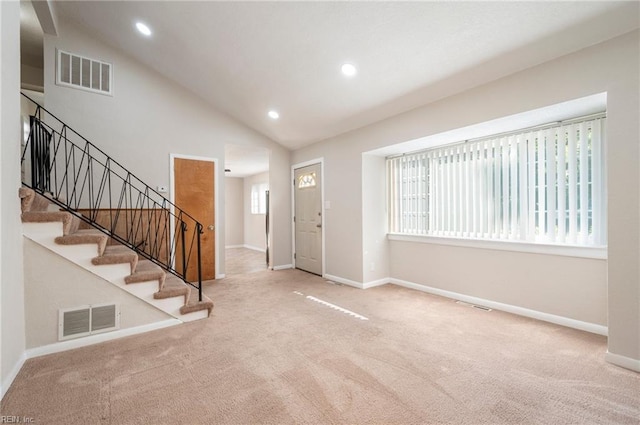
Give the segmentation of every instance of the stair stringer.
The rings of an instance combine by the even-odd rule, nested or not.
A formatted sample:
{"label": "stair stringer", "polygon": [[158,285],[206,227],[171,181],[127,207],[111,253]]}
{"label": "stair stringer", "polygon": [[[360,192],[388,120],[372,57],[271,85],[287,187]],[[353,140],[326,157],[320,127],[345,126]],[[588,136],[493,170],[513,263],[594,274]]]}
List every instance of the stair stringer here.
{"label": "stair stringer", "polygon": [[92,264],[91,260],[100,254],[98,250],[98,245],[94,243],[85,244],[63,245],[55,243],[55,238],[63,235],[63,222],[44,222],[40,223],[28,222],[23,222],[23,235],[33,241],[68,260],[136,297],[183,322],[186,322],[208,318],[208,310],[201,310],[185,314],[180,313],[180,309],[184,304],[184,297],[173,297],[155,300],[154,295],[159,289],[159,279],[154,279],[149,281],[126,284],[124,278],[132,273],[131,266],[127,263],[98,265]]}

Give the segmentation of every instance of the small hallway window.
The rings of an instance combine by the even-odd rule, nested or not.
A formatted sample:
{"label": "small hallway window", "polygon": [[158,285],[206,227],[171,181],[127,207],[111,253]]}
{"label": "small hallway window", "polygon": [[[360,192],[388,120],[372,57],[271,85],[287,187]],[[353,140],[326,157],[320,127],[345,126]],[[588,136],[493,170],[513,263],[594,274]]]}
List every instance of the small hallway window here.
{"label": "small hallway window", "polygon": [[262,183],[258,184],[253,184],[251,188],[251,214],[266,214],[266,192],[268,191],[269,187],[267,183]]}

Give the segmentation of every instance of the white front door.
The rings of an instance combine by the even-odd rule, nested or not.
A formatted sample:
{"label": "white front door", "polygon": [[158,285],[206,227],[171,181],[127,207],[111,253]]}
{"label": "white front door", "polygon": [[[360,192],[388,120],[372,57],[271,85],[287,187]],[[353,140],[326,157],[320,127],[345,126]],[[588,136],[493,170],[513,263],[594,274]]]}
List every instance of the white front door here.
{"label": "white front door", "polygon": [[321,187],[321,168],[319,163],[302,168],[296,169],[294,173],[294,196],[295,214],[294,218],[295,226],[295,267],[315,274],[322,275],[322,210]]}

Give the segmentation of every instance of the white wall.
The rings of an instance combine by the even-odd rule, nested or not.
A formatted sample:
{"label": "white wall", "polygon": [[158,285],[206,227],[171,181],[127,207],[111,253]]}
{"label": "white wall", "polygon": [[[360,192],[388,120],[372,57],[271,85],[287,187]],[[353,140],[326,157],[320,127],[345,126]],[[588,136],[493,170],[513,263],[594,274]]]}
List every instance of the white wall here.
{"label": "white wall", "polygon": [[19,42],[20,2],[0,2],[0,64],[2,71],[0,77],[0,153],[0,314],[1,321],[0,352],[0,398],[4,395],[24,360],[25,344],[25,328],[22,241],[18,190],[20,186],[20,140],[21,134],[20,111],[20,63]]}
{"label": "white wall", "polygon": [[387,230],[386,183],[386,163],[385,158],[368,154],[362,154],[362,227],[363,249],[363,282],[370,283],[390,277],[389,262],[389,245],[386,239]]}
{"label": "white wall", "polygon": [[[96,40],[81,30],[61,20],[58,26],[58,37],[45,36],[44,45],[45,69],[45,106],[74,129],[100,147],[152,187],[169,184],[169,157],[170,153],[215,158],[223,165],[225,145],[255,146],[271,149],[270,167],[272,171],[273,209],[274,221],[273,260],[276,265],[289,263],[291,254],[290,237],[290,198],[288,180],[289,151],[281,146],[217,111],[193,94],[120,52]],[[113,64],[113,84],[114,96],[101,95],[55,85],[54,69],[56,48],[103,60]],[[217,205],[218,245],[216,252],[220,269],[216,272],[224,274],[225,205]],[[225,198],[224,167],[218,167],[216,178],[218,182],[218,202],[223,203]]]}
{"label": "white wall", "polygon": [[118,304],[120,311],[120,329],[132,328],[172,319],[172,317],[99,277],[28,239],[24,238],[24,259],[25,271],[24,276],[25,296],[29,301],[26,305],[26,348],[29,349],[58,343],[58,309],[106,303]]}
{"label": "white wall", "polygon": [[21,86],[31,89],[37,89],[42,90],[44,86],[43,75],[43,69],[41,68],[25,64],[21,64]]}
{"label": "white wall", "polygon": [[251,214],[251,189],[254,184],[269,184],[269,173],[263,173],[244,178],[244,246],[263,251],[266,249],[266,229],[265,214]]}
{"label": "white wall", "polygon": [[[489,282],[492,271],[484,267],[477,271],[477,285],[462,282],[469,274],[461,270],[468,264],[477,265],[490,254],[481,250],[418,246],[410,242],[389,242],[391,277],[402,276],[436,285],[445,290],[473,291],[491,300],[504,296],[524,307],[567,316],[577,315],[595,323],[602,322],[602,311],[606,305],[610,353],[629,359],[640,359],[640,224],[639,123],[639,32],[630,33],[464,92],[294,152],[291,161],[296,163],[323,156],[325,160],[325,199],[331,201],[331,213],[326,215],[326,273],[361,282],[365,280],[363,252],[370,251],[371,243],[363,235],[376,229],[360,229],[353,223],[376,223],[366,217],[368,209],[363,208],[363,166],[362,153],[383,147],[598,93],[607,92],[608,106],[608,235],[608,261],[605,267],[600,260],[575,260],[568,257],[551,259],[503,252],[490,252],[494,264],[515,260],[520,267],[503,270],[499,281]],[[503,294],[505,286],[522,278],[522,270],[532,270],[541,263],[545,264],[531,279],[528,291],[521,295]],[[444,252],[457,259],[458,270],[450,277],[447,273],[453,262],[438,262]],[[556,275],[558,288],[552,288],[544,282],[560,269],[566,278],[561,281]],[[588,300],[596,305],[588,306],[582,297],[585,292],[591,294]],[[603,268],[606,268],[608,282],[604,282]],[[607,285],[606,297],[602,290],[602,285]],[[594,271],[589,276],[584,270]]]}
{"label": "white wall", "polygon": [[244,245],[244,179],[235,177],[225,177],[225,241],[225,247],[231,247]]}

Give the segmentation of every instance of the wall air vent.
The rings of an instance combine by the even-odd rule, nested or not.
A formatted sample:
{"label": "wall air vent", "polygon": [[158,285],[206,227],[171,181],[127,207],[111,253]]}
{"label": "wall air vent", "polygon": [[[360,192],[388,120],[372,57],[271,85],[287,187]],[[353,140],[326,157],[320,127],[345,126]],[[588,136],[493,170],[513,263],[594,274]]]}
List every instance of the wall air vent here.
{"label": "wall air vent", "polygon": [[102,94],[112,95],[112,83],[113,79],[112,64],[98,60],[89,58],[66,52],[61,50],[57,50],[56,85],[71,87]]}
{"label": "wall air vent", "polygon": [[102,304],[100,305],[88,305],[59,310],[59,340],[63,340],[81,337],[118,329],[119,327],[120,312],[117,304]]}

